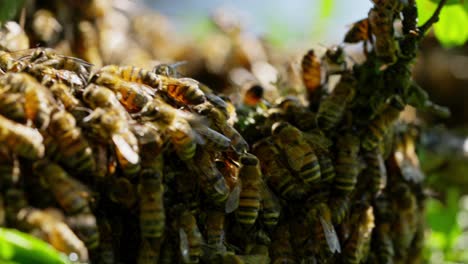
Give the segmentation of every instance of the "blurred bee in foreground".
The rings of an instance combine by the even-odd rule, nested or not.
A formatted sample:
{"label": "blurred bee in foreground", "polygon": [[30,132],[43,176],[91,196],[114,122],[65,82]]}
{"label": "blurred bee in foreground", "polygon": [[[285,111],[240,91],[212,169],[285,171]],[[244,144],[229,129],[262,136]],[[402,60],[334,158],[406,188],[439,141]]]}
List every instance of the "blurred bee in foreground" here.
{"label": "blurred bee in foreground", "polygon": [[76,235],[64,221],[64,217],[61,212],[55,209],[50,209],[42,210],[31,208],[24,208],[18,214],[19,221],[23,221],[33,227],[38,228],[39,234],[55,248],[60,251],[65,253],[71,258],[73,254],[76,254],[79,260],[85,262],[89,260],[88,250],[85,245]]}

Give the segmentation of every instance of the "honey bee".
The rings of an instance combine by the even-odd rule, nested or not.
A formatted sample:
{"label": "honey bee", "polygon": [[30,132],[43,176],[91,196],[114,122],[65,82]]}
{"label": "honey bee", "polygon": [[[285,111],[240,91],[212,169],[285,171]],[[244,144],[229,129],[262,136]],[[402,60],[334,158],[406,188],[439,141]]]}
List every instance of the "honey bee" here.
{"label": "honey bee", "polygon": [[83,213],[74,216],[70,216],[65,219],[66,224],[73,230],[76,234],[85,244],[88,249],[96,249],[99,245],[100,238],[96,218],[92,213]]}
{"label": "honey bee", "polygon": [[379,196],[383,190],[386,186],[387,182],[387,173],[383,157],[378,148],[368,151],[364,152],[364,156],[367,166],[363,173],[369,179],[370,183],[370,189],[371,193],[375,196]]}
{"label": "honey bee", "polygon": [[47,240],[53,247],[69,256],[73,254],[77,254],[78,259],[85,262],[88,261],[89,256],[88,251],[85,245],[76,235],[64,221],[64,217],[59,210],[50,208],[45,210],[41,210],[32,208],[23,208],[18,214],[18,218],[32,226],[40,229],[40,231],[44,233]]}
{"label": "honey bee", "polygon": [[91,69],[93,65],[83,60],[73,57],[56,54],[54,50],[50,49],[38,48],[33,50],[30,56],[25,56],[20,59],[28,59],[36,64],[40,64],[40,65],[53,68],[59,70],[65,70],[69,71],[74,72],[80,77],[83,82],[87,82],[89,75]]}
{"label": "honey bee", "polygon": [[193,119],[197,120],[194,116],[181,110],[177,109],[166,103],[160,97],[156,97],[141,111],[141,120],[152,121],[162,131],[167,133],[169,138],[172,143],[179,158],[185,161],[191,160],[194,156],[196,152],[198,142],[203,142],[198,135],[192,128],[188,120]]}
{"label": "honey bee", "polygon": [[244,152],[248,150],[248,145],[244,138],[240,134],[233,126],[228,123],[229,115],[226,104],[213,104],[211,100],[195,106],[193,108],[196,112],[203,116],[208,117],[213,126],[220,130],[225,136],[231,140],[231,144],[233,148],[236,152],[240,153]]}
{"label": "honey bee", "polygon": [[62,26],[60,24],[57,20],[53,13],[46,9],[38,9],[34,14],[32,24],[32,30],[37,40],[48,45],[50,45],[57,41],[58,37],[62,30]]}
{"label": "honey bee", "polygon": [[371,236],[373,230],[375,226],[374,219],[373,207],[369,205],[358,205],[353,211],[350,221],[353,223],[354,227],[350,236],[346,242],[343,252],[343,256],[346,263],[360,263],[366,260],[369,253],[370,248]]}
{"label": "honey bee", "polygon": [[128,120],[122,118],[117,111],[110,109],[105,110],[101,108],[96,108],[94,112],[83,121],[88,124],[94,134],[105,143],[111,141],[113,144],[119,165],[125,175],[132,176],[136,175],[140,169],[140,164],[138,140],[131,130],[127,121]]}
{"label": "honey bee", "polygon": [[78,74],[73,71],[60,69],[56,69],[45,65],[41,63],[36,64],[29,64],[25,67],[24,72],[31,74],[33,76],[44,85],[48,87],[52,86],[53,84],[62,82],[63,83],[70,87],[76,87],[80,88],[84,87],[86,83]]}
{"label": "honey bee", "polygon": [[262,181],[262,175],[258,158],[251,154],[247,153],[241,155],[240,160],[240,167],[238,173],[241,184],[241,190],[239,196],[239,206],[236,212],[238,221],[243,225],[251,226],[255,223],[261,206],[261,193],[260,193]]}
{"label": "honey bee", "polygon": [[157,65],[153,68],[153,72],[158,75],[162,75],[167,77],[180,78],[183,76],[177,71],[177,67],[186,63],[185,61],[181,61],[176,63],[168,64],[162,63]]}
{"label": "honey bee", "polygon": [[153,93],[151,89],[141,84],[134,83],[126,81],[116,76],[109,73],[103,72],[93,81],[97,84],[108,87],[118,94],[117,98],[118,98],[120,102],[129,112],[134,113],[142,110],[145,105],[152,100],[151,94]]}
{"label": "honey bee", "polygon": [[342,46],[336,45],[332,45],[334,46],[329,47],[326,51],[322,58],[323,64],[325,66],[326,70],[326,74],[327,80],[330,75],[331,75],[339,73],[343,73],[346,69],[347,68],[346,59],[346,55],[344,50]]}
{"label": "honey bee", "polygon": [[134,204],[135,204],[137,200],[137,196],[136,191],[132,183],[126,178],[122,177],[113,180],[110,184],[109,197],[111,201],[118,203],[122,205],[126,208],[132,208]]}
{"label": "honey bee", "polygon": [[199,183],[203,192],[216,204],[221,204],[225,202],[229,195],[230,191],[225,179],[221,173],[217,168],[215,163],[212,161],[212,157],[209,152],[199,149],[193,160],[188,164],[189,169],[193,171],[197,174]]}
{"label": "honey bee", "polygon": [[45,148],[43,144],[43,138],[41,134],[35,129],[16,123],[0,115],[0,141],[4,143],[11,151],[21,157],[34,160],[42,158],[44,156]]}
{"label": "honey bee", "polygon": [[128,117],[127,113],[124,107],[121,105],[113,91],[105,87],[93,84],[89,84],[83,92],[83,99],[90,107],[94,109],[99,108],[107,108],[112,109],[118,112],[120,116],[124,117]]}
{"label": "honey bee", "polygon": [[227,151],[231,145],[231,140],[222,134],[210,128],[209,127],[199,123],[193,123],[192,127],[197,133],[203,137],[204,141],[203,146],[208,149],[218,151]]}
{"label": "honey bee", "polygon": [[302,68],[302,78],[306,89],[308,94],[309,102],[312,105],[318,104],[319,99],[320,101],[321,94],[320,90],[322,83],[322,74],[321,63],[319,59],[315,54],[314,50],[311,49],[303,56],[301,64]]}
{"label": "honey bee", "polygon": [[62,83],[54,83],[49,89],[53,95],[55,99],[63,105],[63,107],[75,117],[75,119],[79,120],[83,119],[86,111],[84,107],[80,101],[76,98],[74,94],[74,90]]}
{"label": "honey bee", "polygon": [[365,18],[354,23],[347,33],[346,34],[344,38],[344,42],[347,43],[357,43],[361,41],[367,42],[367,41],[371,40],[371,32],[369,23],[369,19]]}
{"label": "honey bee", "polygon": [[32,121],[35,126],[42,130],[44,130],[48,125],[50,121],[50,115],[52,108],[50,103],[54,102],[52,95],[46,88],[41,86],[35,79],[28,75],[23,73],[11,73],[2,76],[2,80],[0,82],[5,85],[3,90],[6,92],[20,93],[24,95],[24,111],[27,119]]}
{"label": "honey bee", "polygon": [[304,132],[303,135],[308,144],[312,146],[317,157],[320,166],[321,174],[321,181],[324,183],[328,183],[333,181],[336,175],[334,165],[332,159],[332,155],[329,150],[329,148],[333,143],[319,131],[314,131]]}
{"label": "honey bee", "polygon": [[325,203],[321,202],[313,205],[307,213],[307,218],[315,227],[315,237],[322,247],[325,247],[328,252],[335,253],[341,253],[341,248],[340,243],[334,227],[332,223],[332,217],[330,209]]}
{"label": "honey bee", "polygon": [[315,122],[316,116],[315,112],[310,111],[310,107],[314,108],[315,106],[310,105],[309,101],[309,108],[303,105],[297,97],[293,96],[286,96],[278,102],[276,107],[281,109],[284,115],[289,122],[300,129],[300,130],[307,131],[315,128]]}
{"label": "honey bee", "polygon": [[139,218],[140,224],[140,231],[143,238],[160,238],[163,234],[165,226],[165,214],[163,200],[164,189],[162,183],[162,171],[159,172],[148,169],[143,169],[140,174],[140,179],[138,187],[140,212]]}
{"label": "honey bee", "polygon": [[364,132],[362,140],[362,147],[366,150],[370,150],[376,147],[383,139],[392,125],[398,118],[400,113],[404,109],[404,104],[400,97],[393,97],[390,101],[382,111],[381,113],[371,120]]}
{"label": "honey bee", "polygon": [[334,184],[334,188],[339,192],[345,194],[351,193],[354,189],[357,182],[357,178],[360,170],[358,155],[360,148],[360,141],[358,137],[348,132],[338,137],[337,146],[338,153],[337,154],[335,167],[336,173]]}
{"label": "honey bee", "polygon": [[80,129],[77,127],[75,119],[72,115],[65,111],[57,111],[52,114],[51,121],[48,131],[51,142],[51,145],[48,145],[48,153],[52,149],[55,144],[56,148],[51,155],[58,158],[67,168],[74,169],[78,172],[91,172],[95,170],[96,165],[92,154],[92,150],[89,143],[82,133]]}
{"label": "honey bee", "polygon": [[[20,60],[19,59],[15,57],[19,56],[19,54],[1,50],[0,53],[0,69],[4,72],[20,72],[28,66],[28,63]],[[16,54],[18,56],[13,56]]]}
{"label": "honey bee", "polygon": [[394,12],[385,8],[381,8],[377,7],[372,8],[369,12],[368,16],[369,24],[375,37],[375,41],[374,48],[376,54],[378,58],[382,60],[384,63],[391,64],[395,63],[397,59],[397,55],[399,51],[397,43],[394,39],[393,22]]}
{"label": "honey bee", "polygon": [[391,231],[391,226],[389,222],[379,222],[376,226],[375,231],[376,233],[371,242],[376,245],[376,249],[377,259],[379,263],[392,263],[395,254],[392,240],[391,235],[392,229]]}
{"label": "honey bee", "polygon": [[224,229],[225,223],[225,214],[223,211],[213,210],[209,210],[207,213],[205,223],[206,241],[210,248],[213,248],[216,253],[220,253],[226,251],[225,242],[225,233]]}
{"label": "honey bee", "polygon": [[33,169],[36,174],[40,176],[42,180],[50,189],[56,200],[67,213],[74,214],[90,211],[89,203],[91,196],[89,189],[84,185],[70,176],[58,165],[47,160],[41,160],[34,163]]}
{"label": "honey bee", "polygon": [[101,69],[97,76],[104,73],[108,73],[116,75],[127,81],[145,84],[156,89],[158,89],[163,92],[176,101],[182,104],[196,105],[204,102],[206,98],[198,83],[194,80],[189,78],[180,78],[178,79],[162,75],[158,75],[150,71],[141,68],[130,66],[125,66],[109,65],[102,68]]}
{"label": "honey bee", "polygon": [[399,169],[401,174],[405,180],[414,182],[419,183],[423,181],[425,177],[423,172],[420,167],[419,159],[416,152],[415,139],[413,134],[412,136],[410,131],[404,133],[397,136],[396,144],[394,152],[393,157]]}
{"label": "honey bee", "polygon": [[277,122],[272,127],[273,140],[282,150],[288,162],[289,167],[294,171],[298,173],[300,178],[306,183],[310,185],[316,183],[320,180],[320,166],[316,155],[313,150],[303,137],[303,134],[300,130],[286,122]]}
{"label": "honey bee", "polygon": [[300,200],[305,197],[307,191],[301,183],[295,179],[288,169],[286,168],[278,158],[280,155],[280,150],[276,148],[272,141],[267,139],[255,143],[253,150],[253,153],[260,159],[261,163],[262,172],[270,186],[286,200]]}
{"label": "honey bee", "polygon": [[338,197],[330,199],[329,203],[329,207],[332,214],[332,222],[337,225],[341,223],[345,218],[350,208],[351,202],[349,197],[347,196],[343,196],[345,197]]}
{"label": "honey bee", "polygon": [[257,84],[249,84],[249,88],[247,88],[243,97],[243,104],[250,107],[254,107],[262,103],[262,101],[264,93],[264,89],[261,85]]}
{"label": "honey bee", "polygon": [[198,263],[200,258],[202,254],[202,249],[203,239],[202,235],[199,230],[196,219],[193,214],[186,210],[185,210],[180,213],[177,223],[179,234],[179,242],[180,252],[182,259],[183,263]]}
{"label": "honey bee", "polygon": [[340,80],[332,92],[329,97],[325,98],[321,103],[318,110],[316,122],[318,127],[323,130],[327,131],[335,127],[340,123],[344,116],[347,106],[353,99],[355,95],[356,90],[357,81],[354,77],[349,74],[343,74]]}
{"label": "honey bee", "polygon": [[9,22],[2,23],[0,30],[0,46],[1,50],[12,51],[17,51],[24,50],[29,48],[29,39],[27,35],[21,26],[17,22],[11,21],[7,21]]}
{"label": "honey bee", "polygon": [[25,99],[22,94],[12,93],[0,93],[0,114],[14,121],[21,123],[26,123],[27,118],[26,117],[25,108],[24,110]]}

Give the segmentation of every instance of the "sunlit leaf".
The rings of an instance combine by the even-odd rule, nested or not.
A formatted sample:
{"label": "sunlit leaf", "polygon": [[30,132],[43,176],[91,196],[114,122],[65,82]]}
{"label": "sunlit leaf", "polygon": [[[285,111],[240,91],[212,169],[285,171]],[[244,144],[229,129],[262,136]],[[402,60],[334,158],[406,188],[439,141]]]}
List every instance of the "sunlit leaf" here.
{"label": "sunlit leaf", "polygon": [[322,19],[326,19],[331,17],[333,10],[335,6],[335,0],[322,0],[320,15],[321,20]]}
{"label": "sunlit leaf", "polygon": [[[452,5],[461,4],[467,1],[465,0],[449,0],[444,4],[447,5]],[[442,0],[430,0],[431,2],[436,3],[436,4],[440,2]]]}
{"label": "sunlit leaf", "polygon": [[53,264],[65,264],[70,263],[67,259],[48,244],[32,236],[13,229],[0,228],[0,263],[31,263],[40,264],[44,263]]}
{"label": "sunlit leaf", "polygon": [[431,16],[434,12],[437,6],[437,5],[429,0],[416,0],[417,5],[418,9],[418,22],[419,26],[425,23]]}
{"label": "sunlit leaf", "polygon": [[468,14],[465,10],[461,5],[453,5],[444,7],[440,15],[440,19],[434,26],[434,31],[437,38],[441,43],[443,45],[447,47],[453,46],[462,45],[468,40]]}

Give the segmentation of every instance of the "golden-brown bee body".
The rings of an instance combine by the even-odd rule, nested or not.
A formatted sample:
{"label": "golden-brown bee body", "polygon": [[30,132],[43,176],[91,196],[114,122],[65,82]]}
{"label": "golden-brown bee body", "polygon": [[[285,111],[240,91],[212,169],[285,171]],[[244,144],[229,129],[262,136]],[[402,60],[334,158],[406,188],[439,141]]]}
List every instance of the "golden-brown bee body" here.
{"label": "golden-brown bee body", "polygon": [[356,80],[350,74],[346,74],[341,77],[339,82],[334,89],[330,95],[322,101],[319,107],[316,121],[319,128],[327,131],[335,127],[340,123],[344,116],[347,106],[353,99],[355,94],[356,84]]}
{"label": "golden-brown bee body", "polygon": [[353,229],[351,234],[344,247],[343,253],[343,257],[344,263],[349,263],[356,264],[361,263],[366,260],[370,249],[371,235],[373,230],[375,226],[374,219],[373,207],[369,205],[361,205],[362,208],[357,208],[353,210],[353,214],[350,221],[353,222],[354,229]]}
{"label": "golden-brown bee body", "polygon": [[280,202],[278,199],[269,188],[265,183],[262,183],[261,192],[261,210],[260,215],[263,223],[269,230],[273,230],[273,229],[277,224],[279,220],[281,212],[281,207]]}
{"label": "golden-brown bee body", "polygon": [[79,128],[77,127],[75,119],[72,115],[65,111],[56,111],[52,116],[50,125],[48,129],[49,135],[52,139],[53,143],[57,145],[57,152],[52,154],[59,157],[57,158],[70,169],[75,169],[79,172],[91,172],[95,170],[96,165],[92,154],[92,150],[87,140],[84,136]]}
{"label": "golden-brown bee body", "polygon": [[365,18],[354,23],[350,29],[349,29],[344,38],[344,42],[347,43],[357,43],[361,41],[368,41],[370,38],[370,30],[369,19]]}
{"label": "golden-brown bee body", "polygon": [[224,229],[225,221],[225,213],[222,211],[212,210],[208,210],[205,222],[206,237],[206,241],[209,246],[214,248],[214,252],[221,252],[226,250],[224,245],[225,241],[225,233]]}
{"label": "golden-brown bee body", "polygon": [[364,154],[365,161],[367,166],[363,173],[368,178],[370,191],[374,196],[380,195],[383,190],[386,186],[387,182],[387,172],[384,161],[383,157],[378,148],[377,148],[370,151],[366,151]]}
{"label": "golden-brown bee body", "polygon": [[198,178],[198,182],[203,192],[211,199],[214,204],[221,204],[225,202],[229,195],[230,191],[229,187],[226,181],[220,171],[218,170],[214,161],[212,161],[212,156],[206,151],[200,149],[195,157],[189,164],[189,169],[193,171],[197,174]]}
{"label": "golden-brown bee body", "polygon": [[299,182],[279,159],[281,152],[276,147],[270,139],[266,139],[259,142],[254,145],[253,153],[261,160],[261,166],[265,179],[274,190],[281,195],[281,197],[287,200],[299,200],[305,197],[307,191],[304,187],[304,185]]}
{"label": "golden-brown bee body", "polygon": [[74,214],[82,212],[88,212],[90,209],[89,205],[90,193],[89,191],[82,183],[68,175],[69,174],[58,165],[47,160],[42,160],[35,163],[33,168],[36,174],[40,176],[50,189],[56,200],[67,213]]}
{"label": "golden-brown bee body", "polygon": [[313,149],[305,140],[301,131],[295,127],[286,122],[277,122],[272,127],[273,141],[282,149],[290,167],[293,171],[297,172],[299,176],[306,184],[311,185],[320,181],[320,165]]}
{"label": "golden-brown bee body", "polygon": [[251,154],[246,153],[241,155],[240,160],[240,167],[238,172],[239,178],[241,181],[241,189],[239,199],[239,206],[236,212],[238,222],[244,225],[253,225],[255,222],[258,216],[261,204],[261,195],[262,175],[258,158]]}
{"label": "golden-brown bee body", "polygon": [[14,93],[4,93],[0,95],[0,114],[14,121],[21,123],[26,123],[27,118],[24,107],[25,102],[25,98],[22,94]]}
{"label": "golden-brown bee body", "polygon": [[34,14],[32,24],[32,29],[38,41],[40,41],[49,45],[53,44],[58,38],[61,31],[62,31],[62,27],[52,12],[46,9],[38,9]]}
{"label": "golden-brown bee body", "polygon": [[66,218],[66,222],[70,227],[76,234],[85,244],[88,249],[96,249],[99,245],[100,238],[99,231],[96,218],[92,213],[82,213],[74,216],[70,216]]}
{"label": "golden-brown bee body", "polygon": [[55,248],[59,251],[63,252],[68,255],[73,253],[77,254],[80,261],[88,261],[89,256],[88,254],[88,250],[85,245],[76,235],[64,221],[63,216],[57,209],[50,209],[42,210],[31,208],[25,208],[18,213],[18,217],[20,220],[40,229],[40,231],[45,233],[47,241]]}
{"label": "golden-brown bee body", "polygon": [[366,150],[370,150],[376,147],[381,142],[382,142],[385,136],[388,132],[390,128],[393,124],[398,118],[400,113],[403,109],[404,105],[402,101],[398,96],[390,101],[380,114],[376,116],[373,120],[372,119],[364,132],[362,140],[362,147]]}
{"label": "golden-brown bee body", "polygon": [[157,170],[145,168],[140,172],[140,181],[138,186],[140,214],[139,216],[141,235],[146,238],[160,238],[163,234],[165,226],[165,220],[166,218],[164,208],[163,200],[164,188],[162,184],[162,170]]}
{"label": "golden-brown bee body", "polygon": [[150,100],[151,102],[151,89],[147,88],[142,84],[134,83],[126,81],[117,76],[113,75],[109,73],[103,72],[93,81],[99,85],[105,86],[113,90],[118,95],[117,97],[122,105],[131,113],[137,112],[143,109]]}
{"label": "golden-brown bee body", "polygon": [[302,78],[305,86],[309,95],[318,92],[317,89],[319,89],[322,83],[321,76],[321,64],[319,58],[315,54],[314,50],[309,50],[303,57],[301,62],[302,70]]}
{"label": "golden-brown bee body", "polygon": [[397,58],[397,55],[399,51],[397,43],[394,38],[393,23],[394,12],[388,9],[373,7],[369,12],[368,16],[369,24],[375,37],[375,42],[374,47],[376,55],[384,62],[388,64],[392,64],[396,62]]}
{"label": "golden-brown bee body", "polygon": [[4,143],[11,151],[19,156],[29,159],[38,159],[43,157],[45,152],[45,148],[43,144],[43,138],[41,134],[35,129],[24,126],[16,123],[0,115],[0,141]]}
{"label": "golden-brown bee body", "polygon": [[77,30],[78,32],[78,39],[76,42],[76,49],[79,56],[85,60],[90,62],[96,67],[101,67],[103,64],[103,62],[99,48],[99,35],[96,28],[91,21],[83,20],[79,22]]}
{"label": "golden-brown bee body", "polygon": [[336,175],[334,182],[334,188],[339,192],[344,194],[348,194],[353,191],[357,182],[357,178],[360,171],[360,166],[359,162],[358,155],[360,148],[360,141],[358,137],[348,132],[338,138],[337,147],[338,152],[335,165]]}
{"label": "golden-brown bee body", "polygon": [[141,168],[140,164],[139,149],[138,141],[135,135],[131,130],[127,120],[119,114],[121,113],[112,109],[107,109],[97,108],[89,117],[87,121],[92,130],[93,134],[104,143],[112,142],[116,157],[120,167],[125,175],[130,176],[135,176]]}
{"label": "golden-brown bee body", "polygon": [[180,251],[183,263],[198,263],[200,258],[202,254],[202,248],[203,238],[201,233],[197,225],[197,221],[193,214],[186,210],[185,210],[178,216],[178,221],[179,241]]}
{"label": "golden-brown bee body", "polygon": [[341,247],[340,242],[332,222],[332,214],[327,204],[323,202],[312,204],[312,208],[309,209],[307,213],[307,218],[313,227],[313,233],[317,242],[324,251],[324,254],[328,254],[328,252],[334,253],[338,252],[339,254],[341,251]]}

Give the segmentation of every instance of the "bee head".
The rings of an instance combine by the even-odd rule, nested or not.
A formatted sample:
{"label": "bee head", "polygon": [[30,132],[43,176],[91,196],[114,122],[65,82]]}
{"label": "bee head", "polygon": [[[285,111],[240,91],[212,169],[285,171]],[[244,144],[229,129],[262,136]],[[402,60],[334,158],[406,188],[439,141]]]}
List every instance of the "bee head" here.
{"label": "bee head", "polygon": [[328,49],[327,50],[325,55],[329,60],[338,64],[344,63],[345,61],[345,53],[343,47],[336,45]]}
{"label": "bee head", "polygon": [[259,162],[257,157],[254,155],[249,153],[245,153],[241,155],[240,159],[240,163],[244,165],[252,166],[256,166]]}
{"label": "bee head", "polygon": [[272,135],[277,135],[281,133],[282,130],[290,126],[291,125],[287,122],[281,121],[273,124],[272,129]]}

